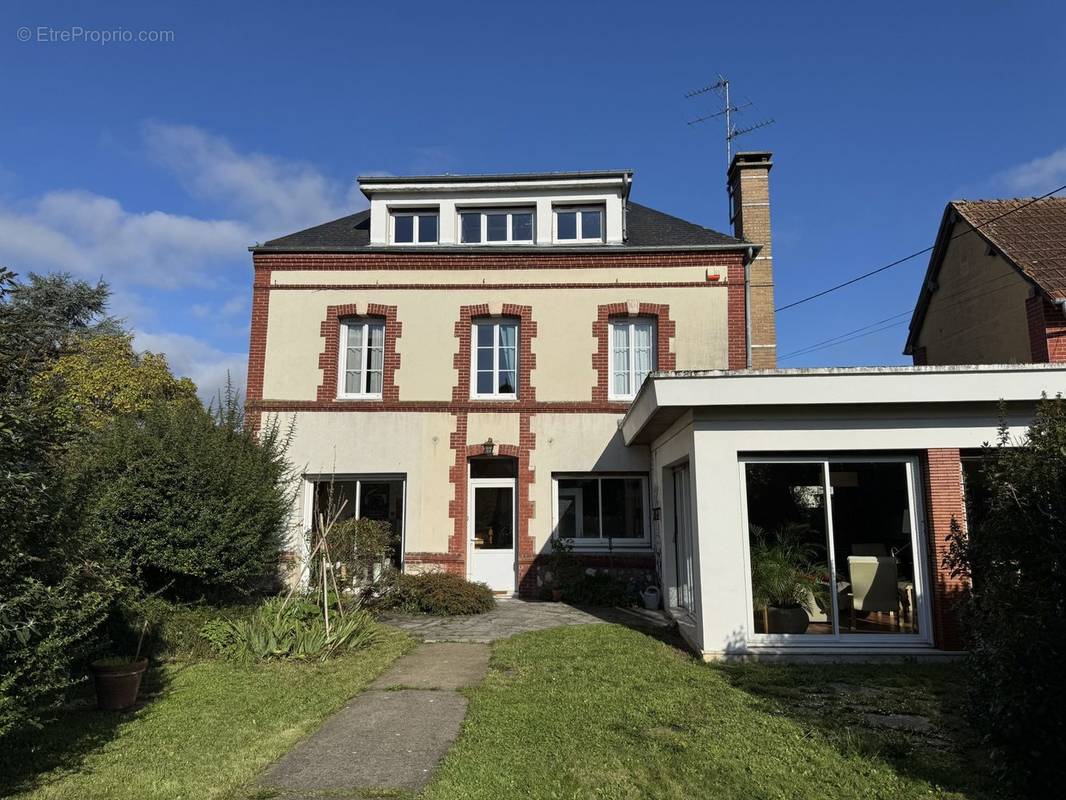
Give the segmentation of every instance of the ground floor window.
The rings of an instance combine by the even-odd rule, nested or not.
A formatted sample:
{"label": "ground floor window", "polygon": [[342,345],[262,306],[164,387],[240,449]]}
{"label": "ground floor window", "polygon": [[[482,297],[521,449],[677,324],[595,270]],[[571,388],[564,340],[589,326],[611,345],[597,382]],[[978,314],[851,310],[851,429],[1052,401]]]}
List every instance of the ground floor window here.
{"label": "ground floor window", "polygon": [[643,475],[620,475],[577,474],[555,476],[555,533],[557,537],[570,540],[578,547],[603,547],[607,548],[645,546],[650,542],[647,498],[648,492],[647,477]]}
{"label": "ground floor window", "polygon": [[366,518],[389,523],[393,538],[393,565],[399,568],[402,562],[402,544],[404,513],[405,481],[403,476],[351,476],[337,477],[322,476],[311,479],[313,498],[311,519],[307,521],[310,528],[315,529],[320,523],[320,519],[337,513],[339,519]]}
{"label": "ground floor window", "polygon": [[817,459],[755,459],[744,461],[743,466],[754,632],[847,638],[866,635],[917,635],[922,633],[924,560],[917,523],[915,480],[916,462],[907,458],[833,458]]}

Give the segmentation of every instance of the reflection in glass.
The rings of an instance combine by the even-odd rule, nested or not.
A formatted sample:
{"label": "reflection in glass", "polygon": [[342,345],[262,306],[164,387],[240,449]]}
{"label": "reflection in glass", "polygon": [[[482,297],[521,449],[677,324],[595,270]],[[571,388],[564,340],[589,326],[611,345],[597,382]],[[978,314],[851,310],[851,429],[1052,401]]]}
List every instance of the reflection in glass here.
{"label": "reflection in glass", "polygon": [[505,549],[513,549],[513,489],[509,487],[485,487],[479,486],[474,488],[474,548],[480,550]]}
{"label": "reflection in glass", "polygon": [[577,212],[573,211],[560,211],[556,213],[557,225],[557,239],[562,240],[573,240],[577,239]]}

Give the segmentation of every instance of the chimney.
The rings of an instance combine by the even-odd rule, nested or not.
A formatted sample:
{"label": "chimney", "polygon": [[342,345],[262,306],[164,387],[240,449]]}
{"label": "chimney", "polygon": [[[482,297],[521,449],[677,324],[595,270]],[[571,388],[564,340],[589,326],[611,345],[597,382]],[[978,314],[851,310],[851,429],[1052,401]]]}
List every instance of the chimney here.
{"label": "chimney", "polygon": [[771,152],[739,152],[734,155],[728,171],[728,186],[731,222],[735,236],[762,247],[748,268],[747,310],[749,331],[750,366],[757,369],[776,368],[776,334],[774,312],[773,271],[769,184],[769,174],[773,165]]}

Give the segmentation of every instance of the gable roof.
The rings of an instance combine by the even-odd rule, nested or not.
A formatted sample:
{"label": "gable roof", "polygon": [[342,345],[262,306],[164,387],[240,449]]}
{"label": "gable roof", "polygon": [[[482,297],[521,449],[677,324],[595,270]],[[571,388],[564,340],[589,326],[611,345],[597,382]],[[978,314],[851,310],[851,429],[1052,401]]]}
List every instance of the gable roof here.
{"label": "gable roof", "polygon": [[911,320],[904,354],[910,354],[924,320],[942,262],[952,238],[951,231],[957,220],[965,221],[1020,274],[1052,299],[1066,298],[1066,197],[1047,197],[1042,199],[1024,198],[989,200],[959,200],[950,202],[945,210],[922,286]]}
{"label": "gable roof", "polygon": [[[748,242],[629,201],[626,214],[626,239],[622,247],[629,249],[736,249],[751,246]],[[338,219],[259,244],[249,248],[253,252],[346,252],[367,249],[381,250],[370,245],[370,211],[365,210]],[[542,249],[534,245],[528,247],[507,245],[499,247],[508,251]],[[497,249],[484,245],[477,245],[469,250]],[[447,245],[448,250],[464,249],[462,245]],[[565,248],[555,244],[551,249],[556,251]],[[401,249],[396,246],[389,246],[390,251]],[[587,251],[587,245],[581,249]]]}

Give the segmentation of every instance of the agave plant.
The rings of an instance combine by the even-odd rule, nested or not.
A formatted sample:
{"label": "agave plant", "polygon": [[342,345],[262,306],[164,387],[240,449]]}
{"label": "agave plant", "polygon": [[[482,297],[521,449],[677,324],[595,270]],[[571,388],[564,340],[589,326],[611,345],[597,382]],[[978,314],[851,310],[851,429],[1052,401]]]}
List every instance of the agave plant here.
{"label": "agave plant", "polygon": [[825,571],[824,565],[817,563],[819,547],[803,538],[809,529],[804,525],[786,523],[771,533],[758,526],[750,526],[753,601],[756,608],[802,608],[811,597],[824,593],[824,587],[818,580],[818,574]]}

